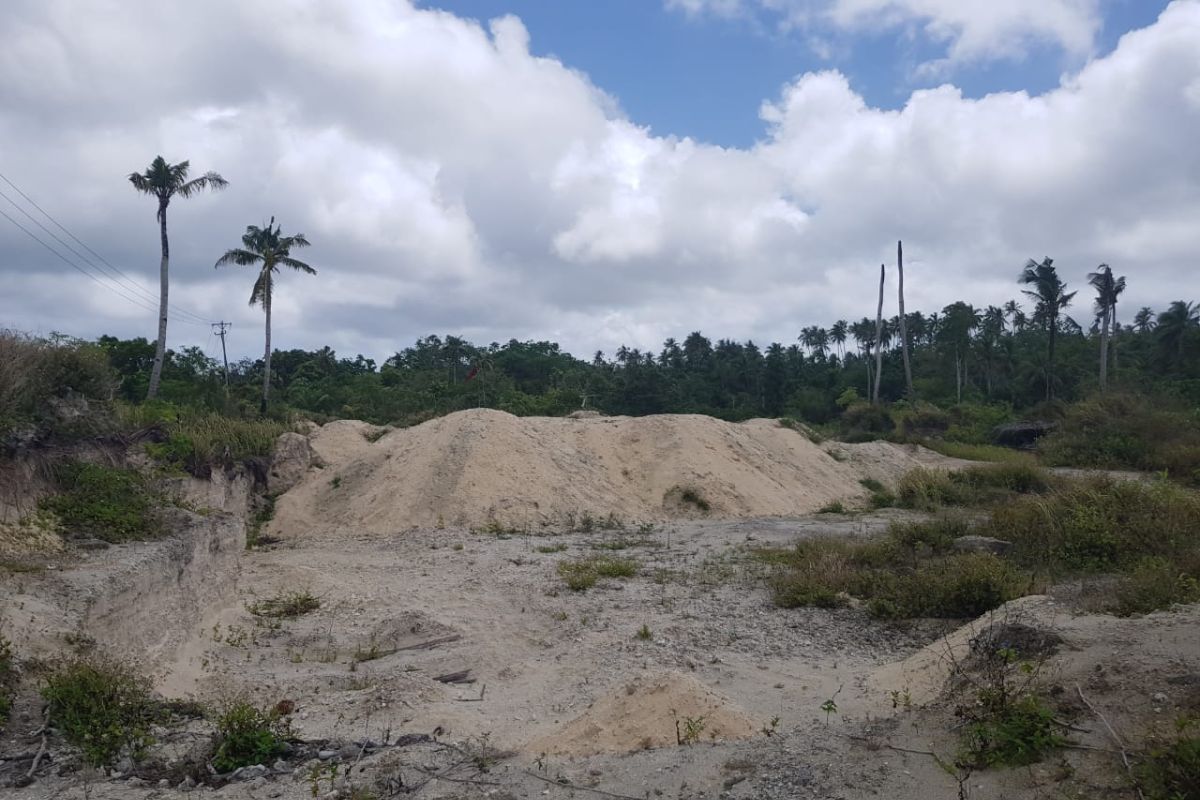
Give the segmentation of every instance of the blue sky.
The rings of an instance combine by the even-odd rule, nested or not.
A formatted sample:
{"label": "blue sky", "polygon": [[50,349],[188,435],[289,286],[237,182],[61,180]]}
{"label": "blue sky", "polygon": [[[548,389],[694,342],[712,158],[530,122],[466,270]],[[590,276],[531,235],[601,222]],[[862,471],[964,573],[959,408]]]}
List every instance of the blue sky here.
{"label": "blue sky", "polygon": [[[1064,71],[1079,69],[1081,58],[1069,56],[1056,44],[1033,45],[1021,59],[987,60],[959,66],[939,78],[917,78],[915,65],[940,57],[945,46],[904,29],[851,34],[823,32],[837,51],[828,58],[819,58],[801,32],[780,33],[774,20],[762,12],[733,20],[709,15],[689,16],[656,0],[431,0],[421,4],[485,22],[508,13],[518,16],[529,30],[533,54],[555,56],[571,67],[585,72],[595,84],[616,97],[633,122],[649,126],[656,135],[686,136],[721,146],[747,147],[765,135],[758,108],[763,100],[776,98],[782,86],[800,73],[835,68],[847,75],[854,90],[875,108],[902,107],[914,89],[951,82],[972,98],[998,91],[1025,90],[1035,95],[1056,87]],[[1096,57],[1110,53],[1123,33],[1154,23],[1168,0],[1100,0],[1104,23],[1096,39]]]}

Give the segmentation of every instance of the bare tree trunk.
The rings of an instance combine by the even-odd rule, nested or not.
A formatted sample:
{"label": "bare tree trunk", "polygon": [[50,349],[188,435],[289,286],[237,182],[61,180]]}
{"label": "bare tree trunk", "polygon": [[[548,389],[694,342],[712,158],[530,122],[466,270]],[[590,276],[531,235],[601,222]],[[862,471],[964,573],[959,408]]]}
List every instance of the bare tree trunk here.
{"label": "bare tree trunk", "polygon": [[1100,362],[1099,379],[1099,383],[1101,391],[1105,391],[1107,387],[1108,369],[1109,327],[1110,307],[1106,306],[1103,311],[1101,319]]}
{"label": "bare tree trunk", "polygon": [[1115,373],[1119,368],[1117,339],[1118,327],[1116,317],[1116,302],[1114,301],[1111,307],[1111,311],[1109,320],[1110,334],[1110,340],[1109,345],[1111,349],[1112,363],[1112,369]]}
{"label": "bare tree trunk", "polygon": [[957,401],[960,405],[962,401],[963,367],[963,359],[956,346],[955,358],[956,374],[956,393]]}
{"label": "bare tree trunk", "polygon": [[906,387],[906,396],[911,399],[914,393],[905,315],[903,258],[902,241],[898,241],[897,251],[898,273],[899,322]]}
{"label": "bare tree trunk", "polygon": [[166,215],[167,203],[160,199],[158,215],[160,226],[161,248],[160,275],[160,294],[158,336],[156,344],[155,355],[147,395],[148,400],[156,397],[159,387],[165,356],[165,352],[168,316],[168,278],[169,250]]}
{"label": "bare tree trunk", "polygon": [[263,304],[265,315],[265,345],[263,386],[260,413],[265,415],[268,407],[271,369],[271,357],[272,353],[271,340],[271,319],[272,287],[271,275],[269,267],[263,267],[266,271],[263,299]]}
{"label": "bare tree trunk", "polygon": [[885,265],[881,264],[880,278],[879,299],[877,310],[876,332],[875,339],[875,377],[872,402],[878,405],[880,392],[882,359],[882,311],[884,295],[885,273]]}

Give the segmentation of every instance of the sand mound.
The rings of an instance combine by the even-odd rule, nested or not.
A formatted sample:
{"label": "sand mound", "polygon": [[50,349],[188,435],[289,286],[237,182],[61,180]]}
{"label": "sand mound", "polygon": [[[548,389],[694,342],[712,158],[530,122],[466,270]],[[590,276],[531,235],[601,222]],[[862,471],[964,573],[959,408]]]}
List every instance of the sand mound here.
{"label": "sand mound", "polygon": [[728,699],[690,676],[676,672],[657,674],[643,674],[611,694],[601,698],[584,713],[551,736],[535,740],[524,747],[527,752],[560,755],[588,755],[600,753],[622,753],[677,745],[678,737],[685,737],[690,729],[696,742],[750,738],[758,728],[747,714]]}
{"label": "sand mound", "polygon": [[857,458],[862,446],[839,445],[841,462],[801,434],[764,419],[735,424],[699,415],[667,415],[643,417],[521,418],[490,409],[458,412],[408,429],[390,431],[372,443],[373,426],[347,421],[331,423],[312,434],[312,447],[326,466],[281,498],[272,531],[287,537],[313,528],[388,535],[414,526],[482,526],[492,521],[520,529],[612,514],[626,523],[690,516],[787,516],[808,514],[835,500],[852,500],[865,494],[858,480],[866,474],[856,460],[878,461],[888,453],[886,468],[871,468],[880,474],[924,462],[924,455],[887,445],[871,445],[881,453]]}

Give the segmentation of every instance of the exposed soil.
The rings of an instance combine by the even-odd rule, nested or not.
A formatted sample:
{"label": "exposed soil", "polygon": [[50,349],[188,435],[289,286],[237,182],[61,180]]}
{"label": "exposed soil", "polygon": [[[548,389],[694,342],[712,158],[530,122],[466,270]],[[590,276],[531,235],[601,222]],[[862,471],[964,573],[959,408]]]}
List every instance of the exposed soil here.
{"label": "exposed soil", "polygon": [[[217,703],[241,695],[271,706],[288,700],[295,732],[313,748],[254,777],[211,790],[225,798],[348,796],[352,786],[384,796],[444,797],[823,798],[954,798],[987,798],[1134,797],[1114,742],[1078,695],[1086,697],[1130,743],[1167,728],[1181,710],[1200,708],[1200,607],[1126,620],[1075,613],[1067,601],[1029,597],[964,627],[944,621],[883,625],[856,608],[780,610],[772,605],[751,549],[815,536],[874,537],[907,512],[704,518],[697,513],[670,520],[649,498],[681,481],[649,472],[682,452],[704,454],[706,469],[724,470],[729,452],[740,454],[731,479],[698,486],[713,499],[714,517],[749,502],[810,504],[860,496],[860,476],[889,480],[917,463],[948,464],[937,456],[884,444],[815,446],[799,434],[762,423],[716,427],[728,445],[712,454],[699,434],[666,448],[645,446],[642,479],[653,486],[629,507],[576,509],[623,520],[623,530],[579,529],[580,513],[565,513],[576,499],[604,500],[595,483],[581,495],[543,464],[519,480],[506,476],[515,452],[571,466],[534,446],[541,432],[507,433],[444,472],[429,452],[418,452],[396,431],[370,442],[371,426],[339,422],[310,436],[322,466],[280,499],[275,544],[238,555],[236,588],[224,587],[187,621],[168,615],[162,624],[182,627],[153,662],[163,693]],[[952,774],[941,767],[957,754],[955,707],[965,701],[953,665],[970,663],[973,641],[997,622],[1044,646],[1043,675],[1079,749],[1066,749],[1035,768]],[[54,774],[70,757],[56,749],[35,784],[6,790],[14,797],[184,797],[179,776],[131,779],[84,771]],[[489,519],[492,495],[507,486],[538,505],[577,520],[573,530],[547,516],[536,524],[471,530],[444,517],[455,506]],[[557,564],[595,556],[634,559],[636,576],[604,579],[582,593],[566,589]],[[0,742],[6,757],[38,749],[36,704],[29,693]],[[247,610],[263,598],[308,591],[321,607],[294,619],[259,618]],[[474,411],[471,419],[445,422],[437,435],[451,453],[495,432],[474,423],[510,420]],[[627,420],[591,434],[586,420],[566,420],[577,461],[607,438],[627,441],[637,433]],[[787,501],[748,484],[775,485],[762,463],[798,470],[779,453],[817,465],[815,483],[781,483]],[[401,521],[430,470],[441,479],[456,473],[455,491],[416,507],[417,527]],[[23,593],[64,615],[61,598],[39,596],[25,584]],[[597,456],[585,475],[621,475]],[[61,568],[85,573],[94,568],[83,558]],[[533,474],[552,477],[551,490],[530,481]],[[158,603],[149,591],[129,603]],[[313,774],[336,762],[339,774]]]}

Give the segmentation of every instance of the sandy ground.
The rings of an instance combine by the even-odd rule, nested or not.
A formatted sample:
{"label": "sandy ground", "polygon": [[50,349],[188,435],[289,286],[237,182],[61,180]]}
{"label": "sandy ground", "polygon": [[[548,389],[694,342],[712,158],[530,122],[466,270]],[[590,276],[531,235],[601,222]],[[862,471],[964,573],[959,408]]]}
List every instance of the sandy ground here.
{"label": "sandy ground", "polygon": [[[199,620],[163,619],[179,627],[183,645],[159,665],[159,689],[216,705],[238,696],[291,707],[294,732],[337,755],[220,788],[183,789],[86,772],[47,775],[29,787],[5,790],[14,798],[175,798],[198,792],[233,798],[348,797],[352,788],[369,789],[378,797],[515,798],[894,798],[1133,798],[1116,745],[1084,697],[1131,743],[1168,728],[1180,713],[1200,710],[1200,606],[1128,621],[1080,613],[1065,599],[1027,598],[967,626],[939,621],[881,624],[855,608],[781,610],[772,605],[751,549],[816,536],[876,536],[907,512],[695,518],[685,513],[664,521],[660,488],[679,479],[639,473],[650,489],[620,515],[621,530],[582,530],[546,519],[512,530],[452,524],[438,508],[491,512],[490,493],[510,489],[543,498],[546,487],[505,471],[515,463],[560,458],[537,449],[538,430],[494,435],[511,420],[474,412],[425,431],[450,449],[479,446],[465,462],[413,451],[400,430],[381,436],[362,423],[334,423],[311,435],[321,466],[280,501],[274,544],[239,555],[237,588],[219,597]],[[952,774],[958,722],[952,666],[969,660],[972,641],[995,620],[1052,629],[1064,640],[1042,667],[1046,689],[1071,723],[1073,745],[1033,768]],[[884,444],[816,446],[792,430],[718,423],[719,448],[677,438],[667,449],[647,444],[639,470],[688,454],[695,471],[733,469],[726,483],[701,484],[718,512],[769,501],[776,510],[859,496],[859,476],[890,480],[916,464],[951,465],[933,454]],[[572,593],[557,572],[560,562],[595,556],[633,559],[638,574]],[[636,446],[636,427],[621,420],[564,434],[592,476],[620,474],[622,467],[587,461],[607,438]],[[296,619],[266,620],[248,610],[263,599],[297,591],[314,594],[321,607]],[[31,694],[0,741],[0,754],[36,748],[38,720]],[[545,464],[535,469],[560,496],[537,507],[563,509],[579,501]],[[776,497],[771,469],[816,469],[812,482],[786,484]],[[447,482],[453,491],[414,509],[413,494]],[[340,773],[321,772],[340,758]]]}

